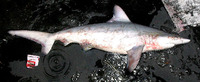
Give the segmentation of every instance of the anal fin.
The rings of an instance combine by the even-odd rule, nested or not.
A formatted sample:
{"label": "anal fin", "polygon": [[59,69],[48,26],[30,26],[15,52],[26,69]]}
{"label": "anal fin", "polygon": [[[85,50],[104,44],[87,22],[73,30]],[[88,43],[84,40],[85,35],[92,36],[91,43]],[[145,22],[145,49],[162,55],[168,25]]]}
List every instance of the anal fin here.
{"label": "anal fin", "polygon": [[141,56],[144,46],[145,45],[139,45],[141,46],[136,46],[131,49],[127,51],[128,57],[128,68],[131,73],[136,67],[139,62]]}

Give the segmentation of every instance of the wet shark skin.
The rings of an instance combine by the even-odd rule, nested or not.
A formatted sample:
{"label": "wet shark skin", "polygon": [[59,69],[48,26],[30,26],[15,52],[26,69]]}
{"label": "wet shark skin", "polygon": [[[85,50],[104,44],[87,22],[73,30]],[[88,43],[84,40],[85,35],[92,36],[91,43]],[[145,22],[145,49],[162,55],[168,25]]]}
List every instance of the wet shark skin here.
{"label": "wet shark skin", "polygon": [[144,45],[145,45],[143,52],[153,50],[158,50],[163,49],[156,41],[157,37],[160,35],[171,35],[161,31],[144,26],[131,23],[117,22],[115,23],[105,23],[89,25],[73,28],[56,33],[56,35],[60,41],[66,43],[64,44],[75,43],[79,43],[84,46],[90,46],[91,48],[95,48],[100,49],[111,52],[114,52],[122,54],[127,54],[127,51],[131,49],[133,46]]}
{"label": "wet shark skin", "polygon": [[38,43],[42,44],[42,51],[44,54],[48,54],[52,47],[55,40],[59,40],[64,43],[65,46],[71,43],[78,43],[85,49],[83,50],[88,50],[92,48],[96,48],[102,50],[115,53],[124,54],[128,54],[129,59],[128,60],[130,64],[129,64],[128,68],[131,73],[134,70],[138,63],[140,59],[142,52],[150,51],[155,50],[160,50],[170,48],[178,44],[182,44],[190,42],[190,40],[179,37],[175,35],[169,34],[149,27],[131,23],[127,16],[124,12],[120,7],[116,5],[114,8],[115,13],[114,14],[112,19],[106,23],[93,24],[89,25],[82,26],[76,27],[62,31],[53,34],[49,33],[34,31],[19,30],[17,31],[9,31],[8,33],[26,38],[37,42]]}

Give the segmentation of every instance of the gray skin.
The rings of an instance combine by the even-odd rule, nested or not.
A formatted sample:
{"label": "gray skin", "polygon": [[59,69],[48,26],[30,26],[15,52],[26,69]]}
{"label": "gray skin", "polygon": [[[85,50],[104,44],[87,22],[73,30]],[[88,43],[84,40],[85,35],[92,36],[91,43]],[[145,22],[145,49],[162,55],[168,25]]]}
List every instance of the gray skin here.
{"label": "gray skin", "polygon": [[131,23],[124,11],[118,6],[116,5],[114,8],[114,14],[112,18],[107,22],[109,23],[104,23],[94,24],[77,27],[76,27],[51,34],[49,33],[34,31],[21,30],[15,31],[9,31],[10,34],[20,36],[34,41],[42,45],[42,51],[44,54],[48,54],[48,53],[51,49],[55,40],[59,40],[65,44],[65,46],[69,44],[70,43],[78,43],[82,46],[84,50],[88,50],[92,48],[95,48],[110,52],[112,52],[122,54],[128,54],[128,67],[129,71],[133,71],[137,65],[141,56],[142,51],[143,52],[155,50],[160,50],[170,48],[178,44],[182,44],[187,43],[191,40],[179,37],[175,35],[173,35],[148,27],[136,24]]}
{"label": "gray skin", "polygon": [[[57,40],[63,41],[62,42],[66,45],[70,43],[78,43],[82,45],[84,49],[84,50],[88,50],[92,48],[95,48],[103,50],[110,52],[114,52],[122,54],[126,54],[128,53],[126,52],[135,46],[145,45],[144,46],[143,52],[154,50],[160,50],[172,47],[174,46],[168,45],[168,46],[160,44],[165,42],[158,42],[159,40],[157,39],[161,38],[170,37],[179,38],[175,35],[168,34],[163,32],[156,29],[152,29],[152,28],[136,24],[130,23],[118,22],[114,22],[112,23],[105,23],[95,24],[77,27],[75,28],[73,28],[56,33]],[[182,39],[180,38],[180,39],[176,39],[178,40]]]}
{"label": "gray skin", "polygon": [[55,34],[56,40],[60,40],[61,41],[66,45],[70,43],[78,43],[82,46],[84,50],[88,50],[92,48],[95,48],[110,52],[118,53],[123,54],[128,54],[128,60],[129,64],[128,67],[129,71],[133,71],[137,65],[141,56],[142,51],[143,52],[155,50],[160,50],[170,48],[178,44],[188,43],[190,40],[178,37],[177,35],[173,35],[171,34],[165,33],[156,29],[136,24],[124,22],[113,22],[111,23],[104,23],[88,25],[69,29],[64,31],[61,31]]}

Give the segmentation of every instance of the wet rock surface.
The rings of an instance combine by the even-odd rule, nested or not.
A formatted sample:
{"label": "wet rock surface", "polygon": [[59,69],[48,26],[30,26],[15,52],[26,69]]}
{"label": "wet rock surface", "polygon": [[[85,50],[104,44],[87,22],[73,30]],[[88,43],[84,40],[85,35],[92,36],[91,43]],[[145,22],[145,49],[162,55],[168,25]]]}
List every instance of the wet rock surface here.
{"label": "wet rock surface", "polygon": [[178,30],[185,29],[182,27],[187,26],[189,25],[194,27],[199,26],[200,20],[199,22],[199,17],[200,13],[198,12],[200,12],[199,8],[200,6],[200,2],[197,0],[162,0],[165,7],[169,14],[172,19],[173,23],[174,21],[175,26],[176,26],[180,29],[176,29]]}
{"label": "wet rock surface", "polygon": [[[112,17],[112,11],[114,4],[117,4],[123,8],[132,22],[152,27],[172,34],[174,29],[175,28],[169,16],[163,6],[160,0],[151,1],[143,0],[116,1],[108,0],[87,0],[83,1],[73,0],[53,0],[41,1],[37,0],[25,1],[21,0],[17,2],[12,0],[10,1],[0,1],[0,18],[1,16],[0,23],[0,74],[4,76],[0,80],[11,82],[19,81],[20,82],[47,82],[51,81],[68,82],[102,82],[106,81],[121,82],[156,82],[154,81],[163,82],[177,81],[188,82],[188,81],[197,82],[200,80],[200,72],[199,68],[200,64],[199,58],[200,56],[199,51],[200,37],[199,39],[200,32],[199,28],[192,28],[177,34],[183,37],[191,39],[191,43],[176,46],[170,49],[159,51],[155,51],[143,53],[139,63],[135,70],[131,74],[126,70],[127,60],[126,55],[121,55],[119,54],[106,52],[95,49],[87,51],[83,51],[79,44],[71,44],[64,47],[61,42],[57,41],[48,55],[45,55],[40,52],[40,45],[31,41],[18,37],[14,37],[8,34],[7,31],[13,29],[18,29],[35,30],[49,32],[56,32],[66,28],[71,28],[75,26],[105,22]],[[26,66],[27,54],[34,54],[40,56],[39,66],[35,67],[32,69],[27,69]]]}

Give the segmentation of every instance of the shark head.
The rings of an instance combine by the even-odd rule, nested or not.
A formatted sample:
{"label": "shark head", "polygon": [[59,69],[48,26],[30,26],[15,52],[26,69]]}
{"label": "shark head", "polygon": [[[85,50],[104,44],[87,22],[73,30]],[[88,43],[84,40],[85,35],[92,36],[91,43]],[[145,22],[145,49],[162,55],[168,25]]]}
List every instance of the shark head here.
{"label": "shark head", "polygon": [[190,42],[190,40],[188,39],[183,38],[176,35],[169,35],[165,36],[159,36],[157,39],[158,44],[164,49],[170,48],[176,45],[180,44],[184,44]]}

